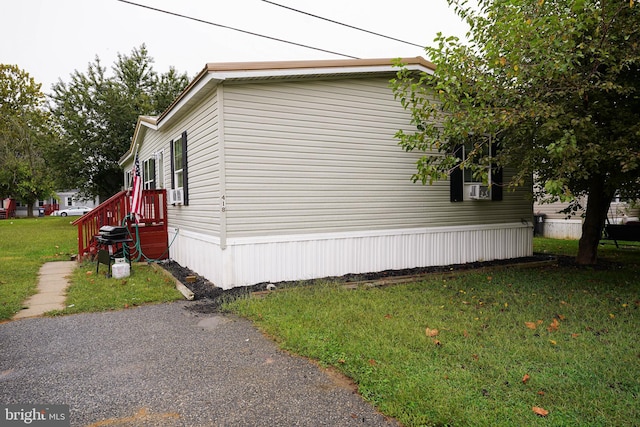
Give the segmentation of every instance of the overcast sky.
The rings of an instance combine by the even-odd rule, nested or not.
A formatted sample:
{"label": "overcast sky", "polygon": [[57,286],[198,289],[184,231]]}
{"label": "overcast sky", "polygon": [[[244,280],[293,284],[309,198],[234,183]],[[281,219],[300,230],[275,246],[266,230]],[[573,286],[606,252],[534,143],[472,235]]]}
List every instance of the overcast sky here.
{"label": "overcast sky", "polygon": [[[0,63],[15,64],[30,74],[42,87],[43,92],[49,93],[52,84],[61,79],[67,83],[73,70],[86,71],[88,63],[99,56],[103,65],[111,67],[118,53],[129,54],[133,48],[145,43],[151,57],[155,58],[154,69],[161,74],[172,66],[193,78],[208,62],[265,61],[309,59],[340,59],[340,56],[249,35],[131,5],[115,0],[1,0],[0,17]],[[424,49],[339,26],[258,0],[130,0],[137,3],[208,21],[360,58],[385,58],[425,56]],[[276,3],[420,45],[430,45],[438,32],[463,37],[467,28],[448,6],[446,0],[270,0]]]}

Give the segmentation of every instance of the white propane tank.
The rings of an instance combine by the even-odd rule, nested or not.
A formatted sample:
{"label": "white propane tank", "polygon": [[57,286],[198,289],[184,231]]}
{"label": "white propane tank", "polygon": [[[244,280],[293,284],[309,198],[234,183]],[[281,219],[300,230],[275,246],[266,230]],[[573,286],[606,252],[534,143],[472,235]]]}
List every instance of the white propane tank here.
{"label": "white propane tank", "polygon": [[112,266],[112,277],[118,279],[125,278],[130,276],[130,265],[126,262],[125,258],[115,258],[115,262]]}

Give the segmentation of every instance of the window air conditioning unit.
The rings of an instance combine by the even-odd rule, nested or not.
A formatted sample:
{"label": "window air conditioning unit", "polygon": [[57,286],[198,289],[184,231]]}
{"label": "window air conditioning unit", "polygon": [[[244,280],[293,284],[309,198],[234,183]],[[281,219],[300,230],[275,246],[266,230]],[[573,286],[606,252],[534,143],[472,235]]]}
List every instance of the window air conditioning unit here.
{"label": "window air conditioning unit", "polygon": [[468,187],[468,195],[469,199],[474,200],[490,200],[490,192],[489,187],[479,184],[473,184]]}
{"label": "window air conditioning unit", "polygon": [[182,205],[184,201],[184,199],[183,188],[179,188],[177,189],[170,189],[169,192],[169,203],[173,205]]}

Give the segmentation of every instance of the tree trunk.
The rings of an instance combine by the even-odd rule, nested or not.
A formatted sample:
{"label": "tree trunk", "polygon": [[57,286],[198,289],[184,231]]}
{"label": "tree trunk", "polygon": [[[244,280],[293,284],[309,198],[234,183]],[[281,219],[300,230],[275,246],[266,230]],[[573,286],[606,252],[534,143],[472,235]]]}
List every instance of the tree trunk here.
{"label": "tree trunk", "polygon": [[27,216],[28,218],[32,218],[34,217],[33,212],[33,208],[34,204],[32,203],[27,203]]}
{"label": "tree trunk", "polygon": [[582,234],[579,243],[578,253],[576,259],[577,264],[582,265],[595,265],[597,262],[597,252],[603,229],[611,201],[613,197],[613,192],[606,192],[604,188],[604,179],[594,178],[588,196],[587,204],[584,222],[582,228]]}

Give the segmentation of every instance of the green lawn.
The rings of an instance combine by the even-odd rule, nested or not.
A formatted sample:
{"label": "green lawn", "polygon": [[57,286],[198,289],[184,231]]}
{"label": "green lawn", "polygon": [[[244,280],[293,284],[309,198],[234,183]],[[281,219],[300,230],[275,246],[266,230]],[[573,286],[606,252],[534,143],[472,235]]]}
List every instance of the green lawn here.
{"label": "green lawn", "polygon": [[[290,289],[270,294],[264,299],[248,298],[231,303],[226,308],[251,319],[286,350],[318,360],[321,364],[334,367],[355,380],[362,395],[386,414],[396,418],[406,426],[433,426],[456,425],[493,426],[567,425],[576,426],[633,426],[640,420],[640,347],[637,339],[640,322],[640,246],[631,244],[618,249],[606,244],[600,252],[609,269],[548,266],[529,269],[509,268],[460,274],[454,277],[432,276],[416,283],[377,288],[364,287],[349,291],[336,284]],[[576,242],[536,239],[536,251],[575,255]],[[534,413],[534,406],[550,412],[545,418]]]}
{"label": "green lawn", "polygon": [[168,302],[185,298],[176,289],[174,279],[159,267],[155,268],[151,265],[144,263],[133,263],[130,277],[118,279],[112,277],[106,278],[106,266],[101,265],[99,274],[96,274],[96,263],[84,262],[75,271],[70,280],[71,284],[67,291],[66,309],[49,313],[55,315],[114,310],[132,307],[146,304]]}
{"label": "green lawn", "polygon": [[38,271],[44,262],[62,260],[69,260],[71,255],[77,253],[77,227],[70,225],[74,218],[56,217],[44,217],[40,218],[24,218],[0,220],[0,320],[8,319],[21,309],[24,301],[36,291]]}
{"label": "green lawn", "polygon": [[[0,299],[0,320],[9,319],[22,308],[24,301],[36,291],[38,271],[44,262],[68,259],[77,252],[77,227],[70,224],[75,218],[56,217],[26,218],[0,221]],[[104,272],[106,267],[102,265],[101,274],[95,274],[95,264],[80,264],[71,278],[71,285],[67,292],[67,309],[50,313],[55,315],[72,313],[118,309],[149,303],[163,302],[184,298],[175,288],[174,282],[161,272],[143,264],[134,264],[131,277],[124,279],[104,278]]]}

